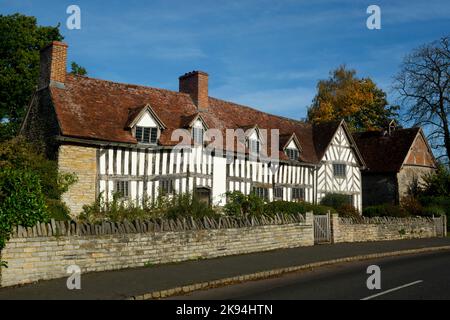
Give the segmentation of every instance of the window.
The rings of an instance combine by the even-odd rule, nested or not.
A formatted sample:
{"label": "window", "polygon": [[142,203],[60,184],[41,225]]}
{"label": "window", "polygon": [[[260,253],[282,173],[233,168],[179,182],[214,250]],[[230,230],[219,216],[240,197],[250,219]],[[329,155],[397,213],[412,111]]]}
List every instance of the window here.
{"label": "window", "polygon": [[259,154],[260,150],[260,142],[258,140],[254,139],[249,139],[249,152],[252,154]]}
{"label": "window", "polygon": [[286,154],[289,158],[291,160],[298,160],[299,155],[299,151],[296,149],[291,148],[287,148],[286,150]]}
{"label": "window", "polygon": [[339,177],[341,178],[346,176],[346,165],[344,164],[333,164],[333,172],[335,177]]}
{"label": "window", "polygon": [[274,198],[279,199],[283,199],[283,187],[275,187],[274,190]]}
{"label": "window", "polygon": [[120,194],[121,197],[125,198],[129,197],[129,182],[127,181],[116,181],[114,187],[114,192],[118,194]]}
{"label": "window", "polygon": [[160,183],[160,188],[162,193],[165,194],[173,194],[174,192],[174,185],[173,180],[169,180],[169,179],[167,180],[161,180]]}
{"label": "window", "polygon": [[157,144],[158,128],[154,127],[144,127],[136,126],[136,130],[135,132],[137,141],[142,143]]}
{"label": "window", "polygon": [[202,128],[198,128],[194,127],[192,131],[193,139],[195,144],[203,145],[203,136],[204,130]]}
{"label": "window", "polygon": [[293,188],[292,191],[292,200],[303,201],[305,198],[305,189],[303,188]]}
{"label": "window", "polygon": [[260,198],[266,200],[268,200],[268,189],[263,187],[253,187],[253,193]]}

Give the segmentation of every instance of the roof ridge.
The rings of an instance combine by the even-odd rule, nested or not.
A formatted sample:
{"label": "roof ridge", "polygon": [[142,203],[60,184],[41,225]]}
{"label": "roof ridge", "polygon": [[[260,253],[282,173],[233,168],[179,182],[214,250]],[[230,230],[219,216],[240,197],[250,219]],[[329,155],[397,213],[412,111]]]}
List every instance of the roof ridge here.
{"label": "roof ridge", "polygon": [[238,103],[214,97],[208,97],[211,99],[226,103],[235,105],[235,106],[248,109],[264,114],[271,116],[277,117],[285,120],[292,121],[299,124],[307,125],[311,125],[311,124],[304,121],[299,120],[275,114],[260,110],[255,107],[252,107]]}
{"label": "roof ridge", "polygon": [[[154,87],[150,86],[120,82],[85,76],[71,74],[67,74],[73,78],[79,78],[91,80],[100,82],[104,82],[123,86],[155,90],[172,93],[179,94],[186,96],[189,96],[189,94],[181,92],[168,89]],[[304,121],[299,120],[279,115],[260,110],[256,107],[252,107],[235,102],[226,100],[219,98],[208,96],[209,99],[212,99],[217,101],[235,105],[235,106],[250,109],[257,112],[282,119],[294,122],[294,123],[304,125],[312,125]]]}
{"label": "roof ridge", "polygon": [[170,93],[181,94],[179,95],[189,96],[189,94],[173,90],[155,87],[146,85],[134,84],[109,80],[108,80],[97,78],[86,76],[76,75],[72,74],[68,74],[70,77],[75,78],[79,78],[91,80],[99,82],[103,82],[123,86],[139,88],[145,89],[149,89],[168,92]]}

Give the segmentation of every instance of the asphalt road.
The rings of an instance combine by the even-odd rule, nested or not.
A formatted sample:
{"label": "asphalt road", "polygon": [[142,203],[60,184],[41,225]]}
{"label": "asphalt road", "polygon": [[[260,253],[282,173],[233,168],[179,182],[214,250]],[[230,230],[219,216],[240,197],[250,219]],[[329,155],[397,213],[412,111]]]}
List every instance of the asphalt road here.
{"label": "asphalt road", "polygon": [[[441,252],[374,260],[336,265],[305,272],[295,273],[276,278],[251,282],[202,291],[198,291],[187,295],[170,298],[173,299],[180,299],[237,300],[270,300],[283,299],[287,300],[308,299],[347,299],[356,300],[365,299],[450,299],[450,251]],[[381,272],[381,289],[368,290],[366,283],[368,278],[367,269],[369,265],[379,265]]]}

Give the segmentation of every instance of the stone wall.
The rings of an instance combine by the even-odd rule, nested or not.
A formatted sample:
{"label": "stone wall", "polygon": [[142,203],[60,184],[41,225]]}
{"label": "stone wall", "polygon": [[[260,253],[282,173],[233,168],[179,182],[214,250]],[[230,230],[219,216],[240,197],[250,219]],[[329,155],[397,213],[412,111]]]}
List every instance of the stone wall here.
{"label": "stone wall", "polygon": [[385,240],[396,240],[418,238],[426,238],[437,237],[446,235],[446,222],[444,216],[438,219],[417,217],[413,218],[363,218],[359,221],[343,218],[339,218],[337,214],[333,214],[331,219],[333,243],[348,242],[382,241]]}
{"label": "stone wall", "polygon": [[435,172],[435,168],[415,166],[405,165],[400,171],[397,175],[398,185],[399,191],[398,189],[399,194],[400,202],[403,197],[408,196],[410,188],[414,186],[417,182],[419,185],[423,184],[423,177],[428,174]]}
{"label": "stone wall", "polygon": [[76,173],[78,179],[77,183],[71,186],[68,191],[62,195],[62,200],[66,203],[70,210],[72,216],[77,216],[82,210],[83,205],[95,202],[96,192],[97,164],[96,155],[96,148],[70,145],[62,145],[59,147],[58,158],[58,164],[60,172]]}
{"label": "stone wall", "polygon": [[[307,213],[306,218],[290,223],[281,219],[262,221],[233,222],[230,224],[243,225],[255,225],[251,227],[228,227],[227,223],[206,221],[202,224],[197,222],[191,223],[176,222],[166,224],[162,223],[157,226],[144,223],[119,226],[115,224],[103,225],[88,229],[64,223],[41,224],[33,228],[18,228],[2,252],[2,259],[8,262],[8,268],[1,268],[1,286],[8,286],[67,276],[66,269],[69,265],[77,264],[83,272],[103,271],[157,264],[217,257],[278,249],[313,245],[313,216]],[[179,229],[200,228],[196,230],[164,231],[166,229],[177,229],[176,224],[180,225]],[[98,235],[81,235],[89,233]],[[45,234],[52,236],[37,236]]]}

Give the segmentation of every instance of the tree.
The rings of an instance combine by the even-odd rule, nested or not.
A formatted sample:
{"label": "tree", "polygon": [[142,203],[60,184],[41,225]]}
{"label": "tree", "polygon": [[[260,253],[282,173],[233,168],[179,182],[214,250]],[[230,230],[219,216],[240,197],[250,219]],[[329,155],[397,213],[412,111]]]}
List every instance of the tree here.
{"label": "tree", "polygon": [[389,105],[384,91],[377,87],[375,83],[369,78],[357,78],[355,70],[348,70],[345,66],[341,66],[331,72],[328,80],[320,80],[317,85],[317,93],[313,100],[312,104],[308,110],[308,120],[313,123],[319,123],[344,119],[352,130],[373,130],[385,128],[387,123],[391,120],[397,118],[397,113],[398,107]]}
{"label": "tree", "polygon": [[15,134],[23,116],[26,108],[30,101],[31,96],[36,87],[39,75],[39,53],[40,49],[52,41],[61,41],[63,38],[59,31],[58,26],[54,27],[48,26],[38,26],[35,17],[18,14],[4,16],[0,14],[0,126],[8,126],[7,130],[2,128],[0,131],[5,133],[6,137],[0,139],[3,140]]}
{"label": "tree", "polygon": [[441,196],[450,197],[450,169],[440,164],[436,172],[431,173],[424,176],[423,179],[424,180],[422,188],[420,188],[419,194],[421,195],[438,197]]}
{"label": "tree", "polygon": [[87,70],[83,67],[82,67],[75,62],[72,62],[71,65],[71,74],[83,76],[87,75]]}
{"label": "tree", "polygon": [[432,148],[438,150],[438,158],[448,163],[450,154],[450,136],[449,123],[450,101],[450,36],[446,36],[437,41],[431,43],[418,48],[404,58],[400,71],[395,79],[394,87],[399,94],[401,103],[407,108],[404,118],[408,122],[425,127]]}

